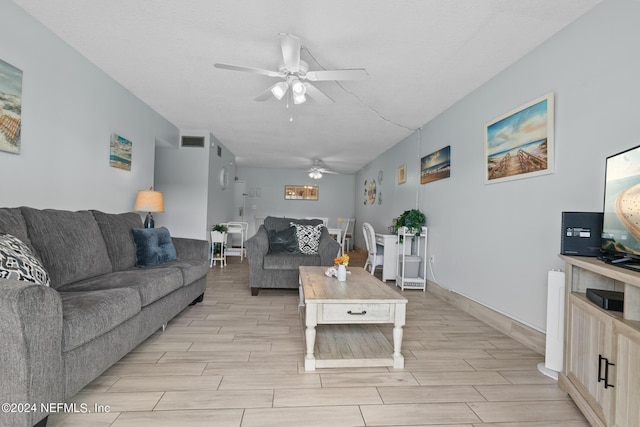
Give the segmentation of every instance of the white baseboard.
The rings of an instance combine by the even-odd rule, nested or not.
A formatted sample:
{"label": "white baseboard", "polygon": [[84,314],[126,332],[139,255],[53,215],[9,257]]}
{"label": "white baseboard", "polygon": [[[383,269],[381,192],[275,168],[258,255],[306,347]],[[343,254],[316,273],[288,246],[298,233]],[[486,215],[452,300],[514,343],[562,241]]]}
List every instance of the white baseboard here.
{"label": "white baseboard", "polygon": [[458,293],[450,291],[431,281],[427,281],[427,291],[432,293],[439,298],[484,322],[490,326],[507,335],[541,355],[545,354],[546,339],[545,334],[533,328],[466,297]]}

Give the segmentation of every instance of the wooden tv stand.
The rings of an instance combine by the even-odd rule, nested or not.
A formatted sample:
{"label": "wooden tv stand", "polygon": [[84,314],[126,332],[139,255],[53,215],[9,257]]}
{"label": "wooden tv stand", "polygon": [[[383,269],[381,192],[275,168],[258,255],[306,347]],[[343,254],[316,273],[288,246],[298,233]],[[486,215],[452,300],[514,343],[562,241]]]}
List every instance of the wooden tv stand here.
{"label": "wooden tv stand", "polygon": [[[640,329],[640,273],[607,264],[595,258],[559,255],[565,263],[566,286],[565,315],[564,367],[558,378],[560,387],[569,394],[591,424],[595,426],[640,426]],[[624,312],[607,311],[588,300],[585,295],[587,288],[624,291]]]}

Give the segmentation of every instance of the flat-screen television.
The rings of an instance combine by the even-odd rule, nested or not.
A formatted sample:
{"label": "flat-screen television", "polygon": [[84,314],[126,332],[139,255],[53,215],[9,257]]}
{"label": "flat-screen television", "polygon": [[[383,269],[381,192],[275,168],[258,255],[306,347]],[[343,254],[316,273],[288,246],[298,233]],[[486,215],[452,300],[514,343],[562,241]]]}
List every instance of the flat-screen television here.
{"label": "flat-screen television", "polygon": [[605,261],[622,266],[640,270],[640,145],[628,150],[609,156],[606,161],[605,188],[602,240],[603,257]]}

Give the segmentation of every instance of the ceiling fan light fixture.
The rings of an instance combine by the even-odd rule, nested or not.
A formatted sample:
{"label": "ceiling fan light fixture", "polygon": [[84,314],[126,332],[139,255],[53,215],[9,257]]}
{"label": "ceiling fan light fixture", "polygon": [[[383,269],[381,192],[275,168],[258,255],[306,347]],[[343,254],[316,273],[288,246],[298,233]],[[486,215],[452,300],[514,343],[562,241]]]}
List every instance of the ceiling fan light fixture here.
{"label": "ceiling fan light fixture", "polygon": [[287,83],[285,82],[280,82],[278,83],[277,83],[271,87],[271,91],[273,95],[277,100],[281,100],[285,95],[289,87]]}
{"label": "ceiling fan light fixture", "polygon": [[291,85],[294,96],[298,95],[299,96],[303,96],[306,92],[306,88],[304,84],[298,79],[294,79],[291,81]]}
{"label": "ceiling fan light fixture", "polygon": [[317,171],[312,171],[308,174],[310,178],[318,180],[316,179],[319,179],[323,177],[322,173],[316,170]]}
{"label": "ceiling fan light fixture", "polygon": [[295,95],[294,93],[293,98],[294,104],[299,105],[297,104],[302,104],[306,102],[306,97],[304,94],[300,95]]}

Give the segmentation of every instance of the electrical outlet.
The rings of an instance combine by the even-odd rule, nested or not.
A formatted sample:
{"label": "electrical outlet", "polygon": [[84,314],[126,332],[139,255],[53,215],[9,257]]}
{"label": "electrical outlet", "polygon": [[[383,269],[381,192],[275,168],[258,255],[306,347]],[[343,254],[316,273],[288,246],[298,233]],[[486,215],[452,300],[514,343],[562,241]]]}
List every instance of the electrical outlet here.
{"label": "electrical outlet", "polygon": [[430,263],[434,263],[435,261],[435,257],[434,255],[430,255],[429,257],[429,261]]}

